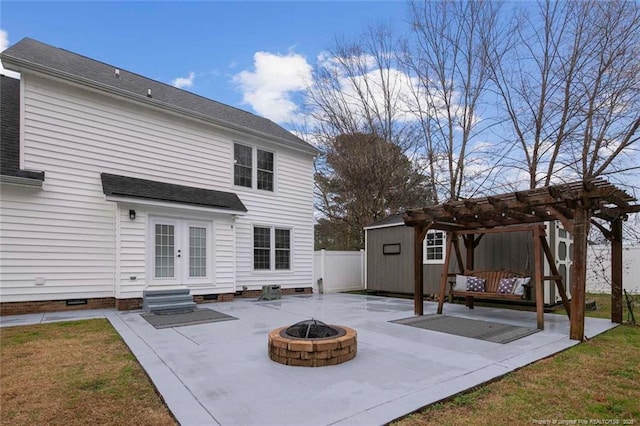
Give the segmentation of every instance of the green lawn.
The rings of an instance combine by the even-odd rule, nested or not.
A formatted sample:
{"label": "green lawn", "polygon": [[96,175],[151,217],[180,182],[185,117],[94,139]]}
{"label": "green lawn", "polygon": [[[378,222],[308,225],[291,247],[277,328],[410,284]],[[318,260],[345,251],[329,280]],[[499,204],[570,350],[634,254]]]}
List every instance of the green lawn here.
{"label": "green lawn", "polygon": [[117,333],[106,319],[90,320],[0,328],[0,423],[4,425],[94,425],[105,424],[136,425],[176,425],[175,421],[148,377]]}
{"label": "green lawn", "polygon": [[[505,376],[497,381],[456,396],[447,401],[430,406],[393,423],[398,426],[417,425],[457,425],[461,424],[484,425],[509,424],[561,424],[565,421],[579,421],[572,424],[640,424],[640,326],[622,325],[551,357],[537,362]],[[596,300],[596,311],[586,311],[587,316],[610,319],[610,295],[588,294],[586,300]],[[640,307],[633,311],[638,318]],[[625,307],[624,316],[626,320],[627,311]]]}

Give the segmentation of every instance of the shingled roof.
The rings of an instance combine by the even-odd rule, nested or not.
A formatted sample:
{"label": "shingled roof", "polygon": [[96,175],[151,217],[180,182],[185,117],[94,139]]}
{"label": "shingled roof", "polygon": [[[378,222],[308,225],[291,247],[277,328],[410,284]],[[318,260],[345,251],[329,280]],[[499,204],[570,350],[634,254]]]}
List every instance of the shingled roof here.
{"label": "shingled roof", "polygon": [[[39,71],[82,83],[93,83],[98,86],[125,94],[133,95],[138,99],[164,106],[174,107],[231,128],[253,132],[261,136],[265,136],[285,144],[313,154],[317,153],[316,148],[270,120],[239,109],[203,97],[90,58],[28,38],[25,38],[4,51],[0,55],[5,68],[21,71],[25,69]],[[152,95],[148,97],[149,90]]]}
{"label": "shingled roof", "polygon": [[101,173],[101,177],[103,188],[103,193],[108,196],[125,197],[171,202],[216,208],[236,212],[247,212],[246,208],[238,196],[234,193],[185,186],[105,173]]}
{"label": "shingled roof", "polygon": [[20,143],[19,139],[20,131],[20,109],[19,105],[20,93],[20,80],[2,75],[0,78],[0,175],[44,181],[44,172],[25,170],[20,170]]}

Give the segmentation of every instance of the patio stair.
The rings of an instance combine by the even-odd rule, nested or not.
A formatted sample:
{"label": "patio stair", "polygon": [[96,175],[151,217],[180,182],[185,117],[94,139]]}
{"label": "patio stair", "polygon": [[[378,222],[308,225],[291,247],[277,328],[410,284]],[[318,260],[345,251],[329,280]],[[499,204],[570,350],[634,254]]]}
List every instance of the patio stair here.
{"label": "patio stair", "polygon": [[196,304],[194,301],[189,289],[163,289],[159,290],[143,290],[143,311],[151,313],[165,313],[173,311],[192,311],[196,308]]}

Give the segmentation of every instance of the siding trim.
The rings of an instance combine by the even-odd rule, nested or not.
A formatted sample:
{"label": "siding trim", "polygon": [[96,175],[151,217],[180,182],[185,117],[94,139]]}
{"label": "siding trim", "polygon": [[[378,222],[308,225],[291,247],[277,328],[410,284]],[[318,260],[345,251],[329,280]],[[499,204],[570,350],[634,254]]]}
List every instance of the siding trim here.
{"label": "siding trim", "polygon": [[246,214],[247,212],[209,207],[197,206],[186,204],[151,200],[133,197],[111,196],[105,196],[105,200],[107,201],[119,203],[125,203],[133,205],[137,205],[158,207],[177,208],[181,210],[201,211],[221,214],[230,215],[237,215],[241,216]]}
{"label": "siding trim", "polygon": [[381,225],[364,227],[363,229],[366,230],[379,229],[393,227],[401,226],[405,226],[404,222],[400,223],[388,224]]}
{"label": "siding trim", "polygon": [[121,256],[122,252],[121,241],[121,209],[119,204],[114,204],[114,210],[115,218],[114,217],[115,226],[114,227],[115,235],[114,239],[115,243],[114,255],[115,259],[114,270],[114,288],[113,290],[115,298],[120,297],[121,289]]}
{"label": "siding trim", "polygon": [[19,110],[20,114],[19,121],[19,170],[25,170],[25,123],[26,117],[25,109],[26,111],[25,100],[25,92],[26,92],[24,76],[21,76],[20,81]]}

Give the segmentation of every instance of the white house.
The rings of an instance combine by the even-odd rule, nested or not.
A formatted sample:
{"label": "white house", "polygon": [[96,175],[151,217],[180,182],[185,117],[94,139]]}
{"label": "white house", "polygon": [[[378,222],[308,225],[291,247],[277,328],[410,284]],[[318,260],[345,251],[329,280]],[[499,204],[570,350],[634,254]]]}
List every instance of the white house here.
{"label": "white house", "polygon": [[229,300],[236,294],[253,294],[264,285],[280,285],[284,292],[311,292],[313,281],[313,159],[318,150],[269,120],[80,55],[25,38],[0,54],[4,67],[21,73],[20,81],[2,76],[1,95],[0,306],[4,314],[82,307],[115,306],[119,309],[139,308],[144,289],[188,288],[197,300]]}

